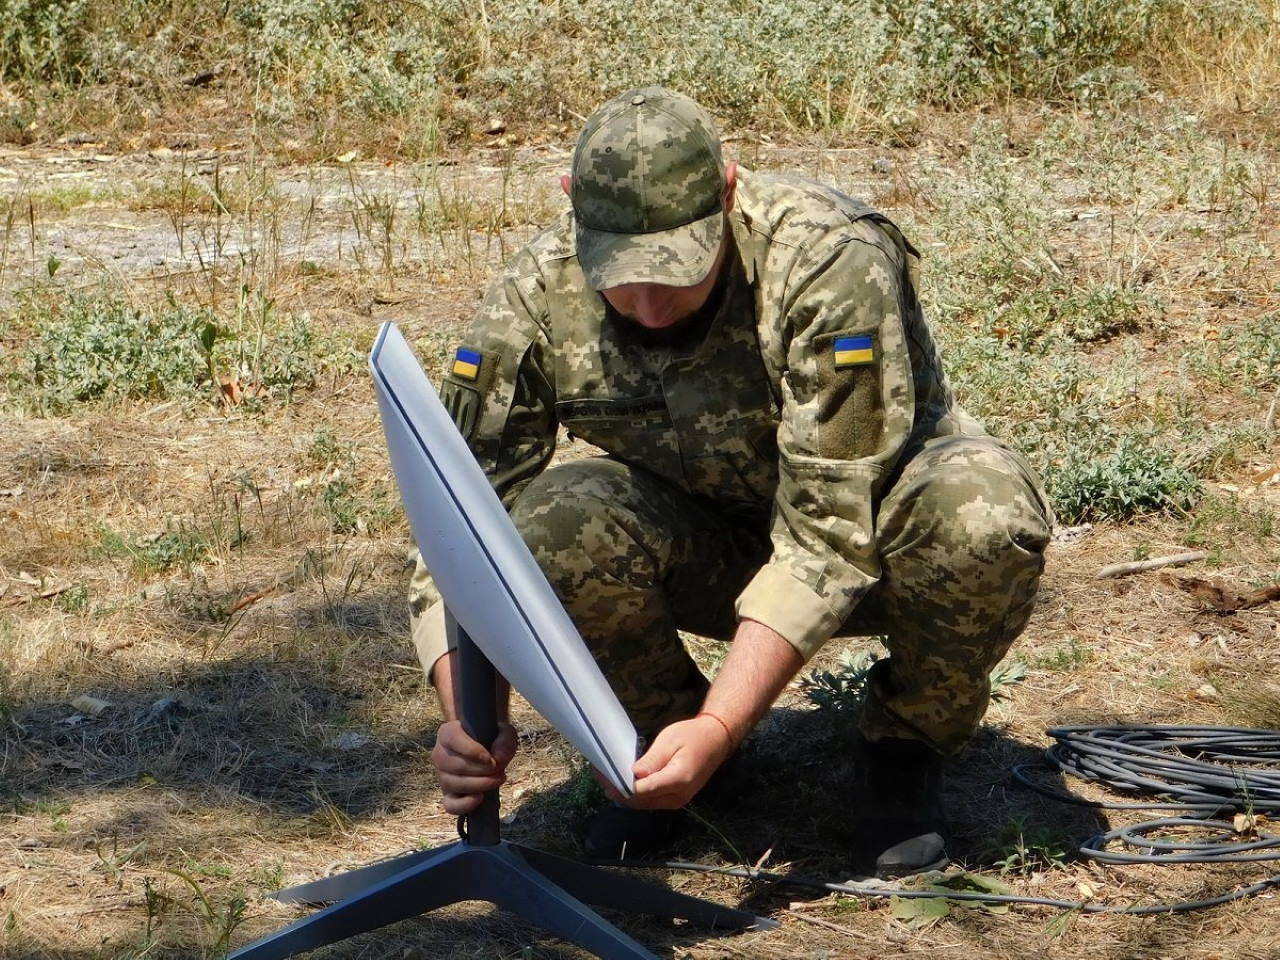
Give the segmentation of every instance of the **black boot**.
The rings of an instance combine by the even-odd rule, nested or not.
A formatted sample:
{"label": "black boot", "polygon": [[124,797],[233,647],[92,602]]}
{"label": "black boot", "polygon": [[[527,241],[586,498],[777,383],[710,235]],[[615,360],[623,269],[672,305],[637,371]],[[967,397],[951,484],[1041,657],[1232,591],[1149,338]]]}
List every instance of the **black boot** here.
{"label": "black boot", "polygon": [[[584,852],[590,859],[643,859],[662,852],[674,844],[689,828],[691,817],[687,808],[672,810],[639,810],[611,803],[596,811],[588,820],[582,842]],[[740,772],[741,750],[736,750],[720,766],[695,798],[696,803],[714,802],[726,795]]]}
{"label": "black boot", "polygon": [[587,857],[600,860],[643,859],[663,851],[675,841],[687,827],[688,816],[685,810],[641,810],[610,803],[594,813],[587,822],[582,848]]}
{"label": "black boot", "polygon": [[875,875],[886,879],[942,869],[949,862],[945,850],[945,826],[941,798],[943,757],[927,744],[919,741],[891,738],[873,742],[859,736],[857,742],[857,783],[862,814],[858,823],[857,854],[865,867],[874,866]]}

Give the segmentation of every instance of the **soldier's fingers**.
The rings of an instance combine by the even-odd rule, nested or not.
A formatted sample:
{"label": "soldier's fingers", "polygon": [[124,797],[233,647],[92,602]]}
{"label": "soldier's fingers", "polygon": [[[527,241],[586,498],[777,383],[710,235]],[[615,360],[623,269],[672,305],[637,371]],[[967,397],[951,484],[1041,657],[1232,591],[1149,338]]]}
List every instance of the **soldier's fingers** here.
{"label": "soldier's fingers", "polygon": [[505,776],[492,776],[486,777],[447,775],[442,773],[440,777],[441,788],[444,794],[462,795],[483,794],[499,788],[506,780]]}
{"label": "soldier's fingers", "polygon": [[445,793],[443,797],[445,810],[449,814],[457,816],[469,813],[478,807],[483,798],[479,795],[461,794],[451,794]]}
{"label": "soldier's fingers", "polygon": [[501,723],[499,727],[498,735],[490,748],[489,753],[499,768],[505,767],[515,755],[518,745],[518,737],[515,729],[510,723]]}
{"label": "soldier's fingers", "polygon": [[480,762],[492,762],[491,756],[487,748],[471,738],[457,721],[452,721],[441,726],[437,736],[437,747],[441,747],[453,755]]}
{"label": "soldier's fingers", "polygon": [[478,776],[493,775],[498,769],[492,758],[486,752],[481,759],[451,753],[445,746],[437,744],[431,755],[432,764],[443,774]]}
{"label": "soldier's fingers", "polygon": [[637,760],[633,767],[633,772],[637,779],[646,779],[651,777],[657,772],[666,768],[679,748],[678,743],[673,743],[663,739],[660,735],[651,748],[641,757]]}
{"label": "soldier's fingers", "polygon": [[679,793],[687,789],[689,782],[688,772],[674,765],[668,766],[636,781],[633,795],[639,800],[655,799]]}

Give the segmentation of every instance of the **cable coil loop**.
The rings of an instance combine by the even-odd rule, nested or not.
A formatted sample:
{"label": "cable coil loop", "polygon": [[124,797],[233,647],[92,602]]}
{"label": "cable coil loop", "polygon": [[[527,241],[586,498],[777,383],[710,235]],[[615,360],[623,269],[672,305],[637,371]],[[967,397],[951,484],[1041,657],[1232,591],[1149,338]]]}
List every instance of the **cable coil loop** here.
{"label": "cable coil loop", "polygon": [[[1280,812],[1280,731],[1210,726],[1099,726],[1052,728],[1048,732],[1057,742],[1045,752],[1049,766],[1119,792],[1156,798],[1119,803],[1091,801],[1043,786],[1030,776],[1027,764],[1013,769],[1017,781],[1053,799],[1099,809],[1171,811],[1175,815],[1115,829],[1088,839],[1080,848],[1085,857],[1112,864],[1257,862],[1280,859],[1280,837],[1258,831],[1257,815]],[[1241,825],[1229,818],[1238,812],[1249,816]]]}

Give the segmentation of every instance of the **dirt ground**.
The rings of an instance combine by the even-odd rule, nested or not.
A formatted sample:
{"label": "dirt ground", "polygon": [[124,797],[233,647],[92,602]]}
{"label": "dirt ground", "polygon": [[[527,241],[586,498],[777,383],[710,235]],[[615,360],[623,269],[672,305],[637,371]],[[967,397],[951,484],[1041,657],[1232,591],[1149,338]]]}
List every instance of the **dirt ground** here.
{"label": "dirt ground", "polygon": [[[0,955],[13,960],[219,956],[292,922],[309,911],[266,899],[273,890],[457,838],[453,819],[443,812],[428,756],[438,716],[407,639],[407,534],[363,362],[328,364],[311,387],[261,405],[216,403],[212,399],[86,404],[56,417],[19,405],[4,414],[0,431]],[[1239,385],[1216,387],[1167,347],[1151,348],[1152,325],[1082,348],[1100,370],[1137,354],[1136,401],[1177,405],[1210,439],[1261,424],[1235,454],[1202,468],[1207,493],[1194,510],[1058,530],[1034,618],[1010,657],[1025,665],[1025,678],[1002,689],[977,737],[949,764],[956,867],[1003,881],[1015,894],[1131,905],[1205,898],[1279,872],[1274,864],[1102,867],[1075,854],[1085,837],[1142,815],[1064,806],[1026,790],[1010,777],[1016,763],[1038,763],[1050,727],[1089,723],[1280,725],[1280,605],[1269,603],[1224,614],[1178,587],[1169,575],[1215,577],[1244,589],[1274,583],[1280,559],[1272,518],[1280,507],[1274,400]],[[266,290],[276,310],[302,313],[360,357],[379,323],[393,319],[433,373],[451,348],[482,291],[486,275],[561,208],[555,180],[570,146],[494,149],[420,165],[349,162],[303,168],[281,166],[241,146],[99,154],[93,143],[0,150],[0,202],[8,202],[0,297],[16,312],[32,293],[95,292],[107,285],[141,304],[170,296],[234,316],[240,290]],[[732,936],[608,913],[660,957],[1267,958],[1280,956],[1280,918],[1273,893],[1212,909],[1157,917],[1091,916],[1027,906],[1000,912],[963,908],[925,925],[898,918],[888,902],[778,884],[660,869],[648,876],[682,891],[778,920],[778,928]],[[1057,250],[1096,264],[1143,261],[1163,299],[1158,342],[1206,350],[1203,327],[1231,332],[1280,305],[1274,153],[1264,145],[1250,153],[1263,191],[1248,225],[1262,252],[1247,264],[1217,230],[1221,208],[1194,193],[1142,210],[1132,249],[1116,247],[1116,215],[1134,213],[1129,201],[1057,179],[1044,200]],[[748,742],[729,788],[698,809],[700,822],[674,853],[693,861],[834,881],[851,879],[843,854],[851,770],[840,728],[795,682]],[[757,168],[797,169],[869,198],[921,236],[926,253],[956,248],[929,224],[945,214],[946,185],[961,179],[978,116],[951,119],[909,147],[773,146],[759,137],[731,141],[734,153]],[[503,793],[504,836],[535,847],[575,855],[575,830],[592,800],[579,760],[561,737],[523,703],[515,711],[522,748]],[[587,954],[481,903],[447,908],[317,951],[316,958],[569,958]],[[1203,549],[1209,557],[1189,568],[1096,580],[1106,564]],[[1034,176],[1019,164],[1052,134],[1043,118],[1023,118],[1009,128],[1014,178]],[[201,550],[163,566],[145,550],[173,531],[199,531]],[[39,328],[17,321],[0,331],[6,363],[16,362]],[[715,643],[690,637],[689,644],[708,671],[719,661]],[[353,522],[339,522],[329,490],[341,479]],[[813,666],[833,670],[844,641],[832,643]],[[1063,785],[1096,800],[1105,789],[1067,780]]]}

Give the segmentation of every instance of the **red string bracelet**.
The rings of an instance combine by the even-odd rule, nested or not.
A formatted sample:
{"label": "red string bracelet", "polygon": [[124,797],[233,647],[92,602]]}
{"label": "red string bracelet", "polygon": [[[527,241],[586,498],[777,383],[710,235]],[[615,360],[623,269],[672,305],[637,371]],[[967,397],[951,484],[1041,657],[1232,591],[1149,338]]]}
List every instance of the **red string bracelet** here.
{"label": "red string bracelet", "polygon": [[736,749],[736,741],[725,721],[715,714],[705,710],[698,713],[695,718],[705,716],[714,720],[721,726],[725,733],[729,743],[731,750]]}

